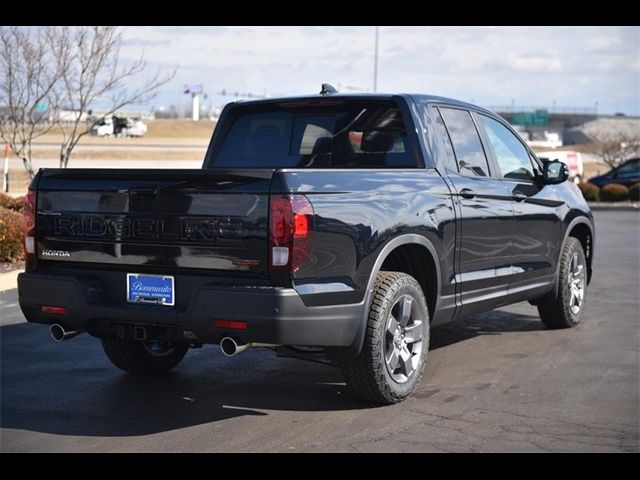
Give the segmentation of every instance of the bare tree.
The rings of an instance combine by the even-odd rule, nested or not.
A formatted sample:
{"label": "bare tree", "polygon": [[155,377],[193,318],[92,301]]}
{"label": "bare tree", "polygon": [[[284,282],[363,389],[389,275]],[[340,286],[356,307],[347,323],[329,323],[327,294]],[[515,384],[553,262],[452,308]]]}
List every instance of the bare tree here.
{"label": "bare tree", "polygon": [[589,152],[599,157],[601,160],[612,168],[615,168],[631,157],[636,156],[640,153],[640,135],[635,137],[619,136],[613,139],[601,138],[603,139],[594,139],[593,143],[589,144],[588,149]]}
{"label": "bare tree", "polygon": [[[153,99],[157,94],[158,89],[173,78],[176,70],[163,76],[159,68],[135,87],[130,87],[142,74],[147,72],[148,65],[144,55],[131,62],[125,62],[121,59],[122,33],[117,27],[109,26],[58,28],[56,32],[55,54],[59,64],[63,64],[60,95],[64,102],[65,107],[73,112],[73,119],[69,124],[60,123],[63,139],[60,146],[60,168],[66,168],[72,152],[79,140],[107,117],[128,105],[145,103]],[[99,105],[106,105],[101,114],[88,117],[89,110]]]}
{"label": "bare tree", "polygon": [[9,145],[14,154],[21,158],[27,172],[33,178],[34,172],[32,161],[32,141],[51,130],[55,124],[46,121],[47,110],[55,106],[57,95],[56,87],[66,66],[66,57],[54,59],[50,45],[54,42],[56,35],[55,28],[43,27],[31,30],[19,27],[6,27],[2,26],[0,32],[0,138]]}
{"label": "bare tree", "polygon": [[597,156],[610,167],[614,168],[633,156],[640,154],[640,121],[635,119],[615,118],[603,118],[585,124],[582,128],[583,132],[593,141],[587,148],[589,152]]}
{"label": "bare tree", "polygon": [[[148,102],[155,97],[159,88],[173,78],[175,71],[162,76],[159,68],[147,76],[148,64],[143,56],[128,62],[121,60],[122,32],[115,26],[92,26],[88,27],[0,27],[0,136],[21,159],[30,177],[34,174],[32,162],[32,141],[56,127],[62,136],[59,152],[59,167],[66,168],[72,153],[81,138],[92,130],[94,126],[126,106]],[[89,116],[89,111],[102,106],[101,114]],[[59,114],[63,110],[69,111],[71,116],[63,119]],[[44,117],[51,111],[59,113],[49,119]]]}

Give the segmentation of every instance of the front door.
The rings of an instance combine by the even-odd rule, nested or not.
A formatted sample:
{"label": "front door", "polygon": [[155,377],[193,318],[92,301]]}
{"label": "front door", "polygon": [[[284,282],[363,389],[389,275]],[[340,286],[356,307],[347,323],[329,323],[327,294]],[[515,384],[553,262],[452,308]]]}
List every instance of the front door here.
{"label": "front door", "polygon": [[545,185],[540,182],[541,168],[522,142],[506,125],[494,118],[476,112],[475,118],[492,156],[503,184],[512,200],[514,218],[512,239],[511,260],[513,277],[509,287],[510,301],[518,300],[514,297],[530,298],[537,291],[544,293],[553,281],[561,241],[560,208],[562,203],[554,185]]}

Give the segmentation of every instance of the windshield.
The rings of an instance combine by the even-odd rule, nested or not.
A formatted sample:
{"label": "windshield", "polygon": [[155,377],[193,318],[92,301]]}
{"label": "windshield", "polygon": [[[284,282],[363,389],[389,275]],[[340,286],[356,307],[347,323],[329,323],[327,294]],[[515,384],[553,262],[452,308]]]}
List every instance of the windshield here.
{"label": "windshield", "polygon": [[416,168],[415,156],[411,155],[405,123],[400,110],[394,102],[342,102],[338,105],[296,106],[290,107],[274,104],[258,108],[240,107],[230,113],[226,121],[230,124],[222,134],[222,140],[205,164],[205,168]]}

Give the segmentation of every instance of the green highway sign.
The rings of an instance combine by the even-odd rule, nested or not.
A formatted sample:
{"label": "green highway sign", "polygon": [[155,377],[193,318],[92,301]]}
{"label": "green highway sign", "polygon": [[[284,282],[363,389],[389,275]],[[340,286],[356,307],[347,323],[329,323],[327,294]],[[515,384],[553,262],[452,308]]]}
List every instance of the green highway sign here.
{"label": "green highway sign", "polygon": [[536,110],[533,112],[517,112],[513,114],[512,124],[518,125],[531,126],[533,125],[538,126],[544,126],[548,125],[549,121],[549,114],[547,110]]}

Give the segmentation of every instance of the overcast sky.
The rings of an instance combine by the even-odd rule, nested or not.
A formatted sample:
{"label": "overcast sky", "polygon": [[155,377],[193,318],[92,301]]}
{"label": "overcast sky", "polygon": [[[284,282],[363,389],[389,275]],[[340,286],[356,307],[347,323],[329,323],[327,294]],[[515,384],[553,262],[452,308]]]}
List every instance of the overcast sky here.
{"label": "overcast sky", "polygon": [[[593,108],[598,101],[598,112],[640,115],[640,27],[394,27],[382,26],[380,32],[378,91],[431,93],[474,102],[484,106],[511,104],[552,107],[554,100],[558,106]],[[221,90],[245,92],[268,96],[317,93],[322,82],[329,82],[343,91],[349,86],[371,91],[373,85],[374,27],[128,27],[124,30],[125,44],[122,53],[125,58],[133,58],[143,51],[151,64],[170,68],[178,66],[176,78],[164,88],[155,102],[156,106],[183,105],[189,100],[182,92],[182,84],[202,84],[210,99],[205,104],[221,105],[234,99],[217,95]]]}

